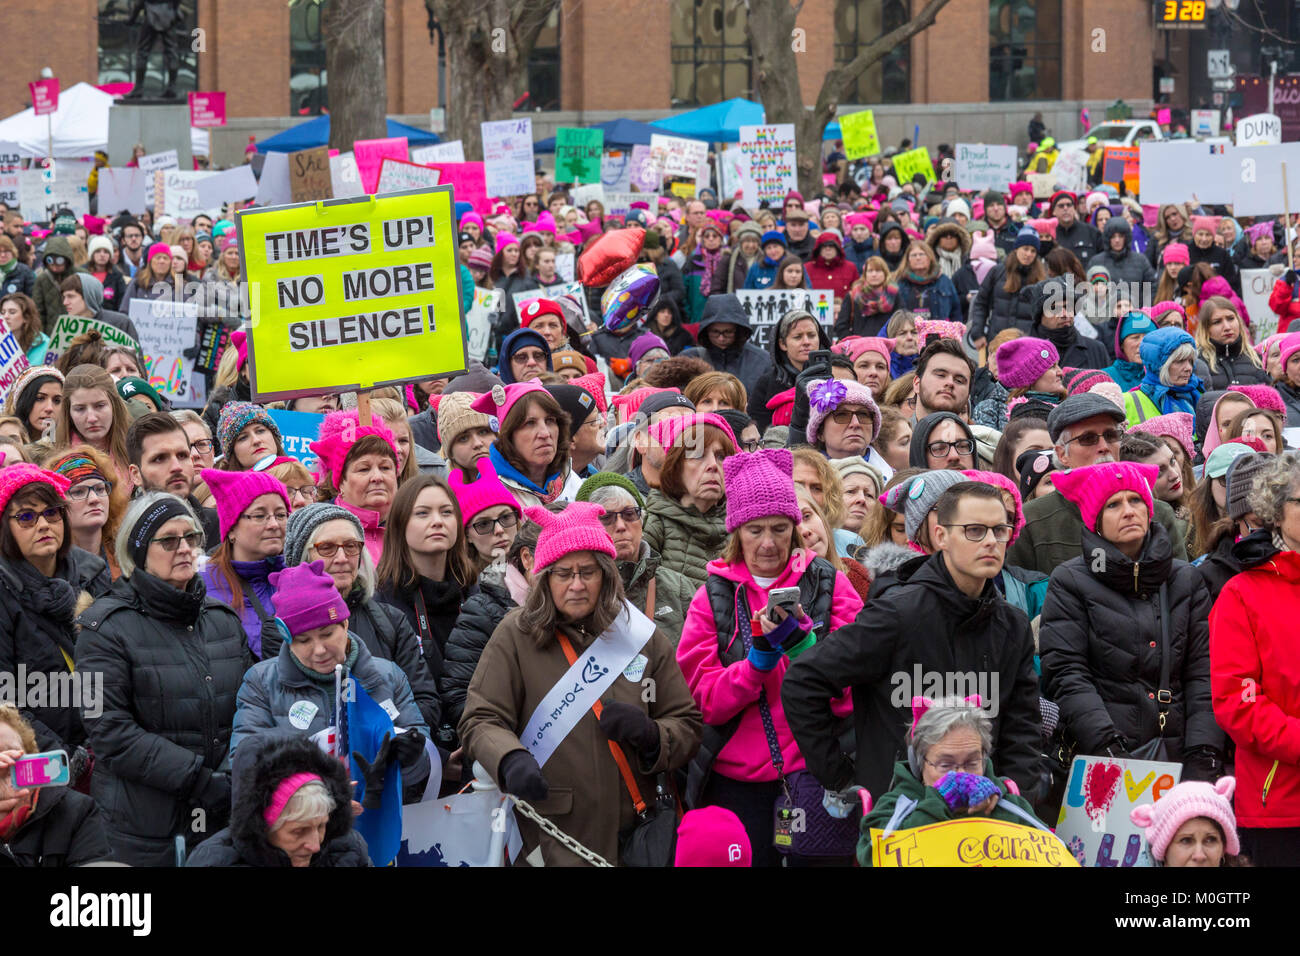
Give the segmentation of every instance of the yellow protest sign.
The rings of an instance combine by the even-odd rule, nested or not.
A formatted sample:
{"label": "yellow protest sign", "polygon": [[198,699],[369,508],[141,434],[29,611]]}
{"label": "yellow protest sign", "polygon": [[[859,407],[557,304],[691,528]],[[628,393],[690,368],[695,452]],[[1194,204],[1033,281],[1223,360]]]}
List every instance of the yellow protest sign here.
{"label": "yellow protest sign", "polygon": [[696,182],[692,180],[690,181],[675,181],[670,184],[670,191],[672,195],[685,199],[690,199],[695,197],[696,193]]}
{"label": "yellow protest sign", "polygon": [[466,368],[466,337],[461,308],[452,186],[444,185],[383,195],[243,210],[237,214],[239,245],[244,258],[252,318],[249,338],[250,379],[255,402],[367,388],[443,375]]}
{"label": "yellow protest sign", "polygon": [[963,818],[889,833],[876,829],[871,830],[873,867],[1079,867],[1078,863],[1063,842],[1049,831],[981,816]]}
{"label": "yellow protest sign", "polygon": [[849,160],[861,159],[879,153],[880,149],[874,118],[874,111],[866,110],[840,117],[839,121],[845,154]]}
{"label": "yellow protest sign", "polygon": [[892,159],[893,167],[897,181],[901,185],[912,180],[913,176],[917,173],[921,173],[925,175],[928,182],[936,182],[937,180],[928,152],[923,146],[918,148],[897,154]]}

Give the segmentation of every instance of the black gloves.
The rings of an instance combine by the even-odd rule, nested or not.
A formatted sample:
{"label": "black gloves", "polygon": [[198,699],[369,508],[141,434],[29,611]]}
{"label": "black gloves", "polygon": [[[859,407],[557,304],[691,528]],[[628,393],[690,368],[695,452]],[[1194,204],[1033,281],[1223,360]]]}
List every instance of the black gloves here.
{"label": "black gloves", "polygon": [[425,748],[425,739],[419,731],[412,729],[396,736],[392,743],[392,752],[400,764],[405,767],[415,763],[424,752]]}
{"label": "black gloves", "polygon": [[809,382],[820,379],[832,379],[832,364],[829,352],[819,350],[811,353],[805,367],[798,375],[795,382],[796,390],[795,399],[789,431],[788,447],[806,443],[806,430],[810,415],[809,399],[807,391]]}
{"label": "black gloves", "polygon": [[1114,759],[1132,759],[1130,754],[1127,749],[1127,744],[1125,739],[1121,735],[1116,735],[1107,744],[1105,748],[1107,755]]}
{"label": "black gloves", "polygon": [[1222,754],[1214,748],[1207,746],[1202,746],[1193,749],[1184,756],[1182,780],[1214,782],[1224,773],[1224,762]]}
{"label": "black gloves", "polygon": [[205,769],[200,774],[199,782],[195,789],[194,798],[199,805],[208,809],[220,809],[229,810],[231,799],[231,784],[229,774],[220,772],[210,772]]}
{"label": "black gloves", "polygon": [[92,770],[94,763],[93,758],[84,746],[78,746],[70,758],[69,763],[70,783],[74,785],[82,779],[84,775]]}
{"label": "black gloves", "polygon": [[1298,277],[1297,271],[1294,269],[1288,269],[1284,274],[1283,278],[1288,284],[1293,285],[1295,284]]}
{"label": "black gloves", "polygon": [[386,733],[372,763],[368,762],[358,751],[353,751],[352,757],[365,784],[365,792],[361,801],[364,809],[373,809],[381,806],[385,777],[389,763],[395,755],[397,745],[392,739],[392,735]]}
{"label": "black gloves", "polygon": [[529,801],[545,799],[549,792],[549,785],[536,760],[528,750],[517,750],[509,753],[499,764],[497,781],[501,791]]}
{"label": "black gloves", "polygon": [[635,705],[619,702],[612,702],[603,706],[599,724],[601,730],[609,740],[633,747],[648,764],[658,757],[659,743],[659,730],[656,722],[647,714]]}

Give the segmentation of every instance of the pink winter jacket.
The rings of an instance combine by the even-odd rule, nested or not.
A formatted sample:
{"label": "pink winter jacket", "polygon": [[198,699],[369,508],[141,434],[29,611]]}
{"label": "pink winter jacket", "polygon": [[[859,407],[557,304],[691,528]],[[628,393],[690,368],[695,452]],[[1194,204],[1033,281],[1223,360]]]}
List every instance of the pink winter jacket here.
{"label": "pink winter jacket", "polygon": [[[783,655],[773,670],[765,673],[756,669],[747,658],[724,668],[719,657],[717,628],[704,585],[700,587],[690,605],[676,657],[706,724],[720,725],[744,711],[738,730],[718,756],[713,769],[725,777],[746,782],[764,782],[778,779],[757,704],[760,689],[765,687],[787,775],[806,766],[784,716],[781,698],[781,684],[790,660]],[[756,614],[766,607],[768,590],[756,583],[743,561],[732,565],[716,559],[707,565],[708,574],[719,575],[745,587],[751,610]],[[831,607],[831,625],[834,630],[852,622],[864,605],[846,575],[837,573]],[[810,553],[795,549],[785,570],[772,587],[795,587],[810,562]],[[853,709],[849,689],[832,703],[833,712],[842,717]],[[737,632],[731,640],[744,642]]]}
{"label": "pink winter jacket", "polygon": [[384,538],[384,529],[380,523],[380,516],[378,512],[352,505],[340,497],[335,498],[334,503],[355,515],[361,523],[363,530],[366,548],[376,566],[378,565],[382,554]]}

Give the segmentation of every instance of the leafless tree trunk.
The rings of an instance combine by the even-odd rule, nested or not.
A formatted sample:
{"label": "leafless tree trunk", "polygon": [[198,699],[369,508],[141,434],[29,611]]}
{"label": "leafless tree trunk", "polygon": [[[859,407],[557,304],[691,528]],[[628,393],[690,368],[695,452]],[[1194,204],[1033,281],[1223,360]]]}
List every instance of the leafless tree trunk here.
{"label": "leafless tree trunk", "polygon": [[528,57],[550,13],[560,0],[424,0],[441,27],[445,38],[446,66],[447,138],[462,140],[467,158],[481,158],[481,122],[511,118],[514,100],[526,89]]}
{"label": "leafless tree trunk", "polygon": [[806,196],[821,194],[821,144],[825,127],[835,116],[842,97],[853,85],[861,74],[895,48],[930,26],[949,0],[932,0],[911,20],[863,48],[853,61],[827,71],[813,110],[806,110],[802,101],[794,39],[797,17],[803,6],[803,0],[793,5],[787,0],[734,0],[747,8],[747,30],[751,45],[757,94],[764,106],[767,123],[794,123],[796,135],[799,190]]}
{"label": "leafless tree trunk", "polygon": [[350,149],[354,140],[382,138],[387,135],[386,117],[387,99],[385,63],[385,0],[328,0],[322,15],[322,33],[325,45],[331,127],[330,146],[343,151]]}

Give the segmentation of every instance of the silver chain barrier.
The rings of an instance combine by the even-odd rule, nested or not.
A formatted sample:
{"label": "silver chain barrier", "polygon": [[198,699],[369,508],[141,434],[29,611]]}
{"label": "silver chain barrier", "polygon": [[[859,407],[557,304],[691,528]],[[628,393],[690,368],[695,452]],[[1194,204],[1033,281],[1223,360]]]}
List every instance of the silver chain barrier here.
{"label": "silver chain barrier", "polygon": [[613,867],[608,861],[561,830],[537,812],[525,801],[514,796],[510,796],[517,810],[535,823],[545,832],[573,853],[592,865],[598,867]]}

